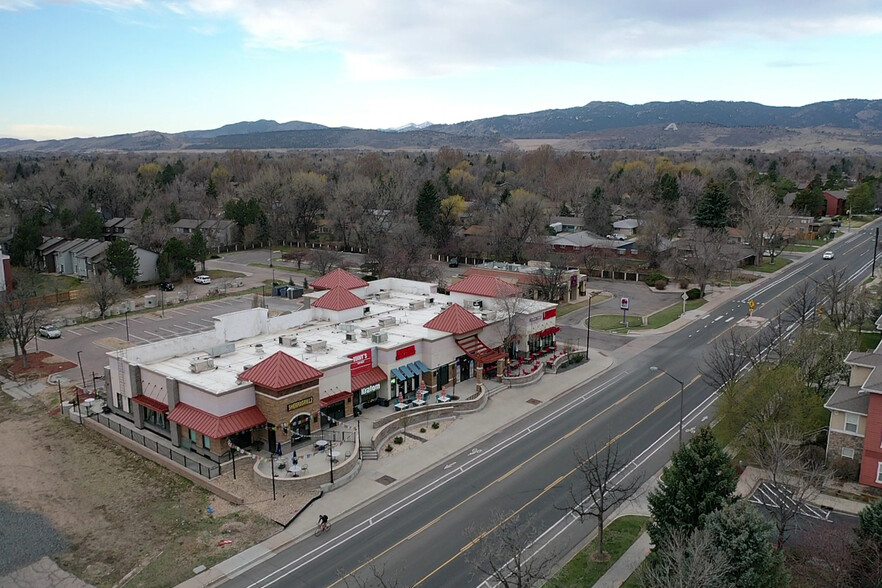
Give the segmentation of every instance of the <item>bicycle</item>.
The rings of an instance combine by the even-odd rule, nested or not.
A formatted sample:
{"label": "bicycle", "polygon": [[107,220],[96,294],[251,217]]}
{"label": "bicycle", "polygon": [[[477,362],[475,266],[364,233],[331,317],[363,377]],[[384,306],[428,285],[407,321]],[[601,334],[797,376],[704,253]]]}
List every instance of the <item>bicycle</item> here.
{"label": "bicycle", "polygon": [[317,526],[314,534],[316,537],[329,530],[331,526],[330,522],[324,524],[320,523]]}

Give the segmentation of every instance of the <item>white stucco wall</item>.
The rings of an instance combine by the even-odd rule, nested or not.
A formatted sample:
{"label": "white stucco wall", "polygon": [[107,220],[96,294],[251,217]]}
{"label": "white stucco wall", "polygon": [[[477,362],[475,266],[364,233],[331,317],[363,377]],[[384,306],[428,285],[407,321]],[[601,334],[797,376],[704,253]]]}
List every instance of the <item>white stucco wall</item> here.
{"label": "white stucco wall", "polygon": [[323,370],[324,375],[320,380],[320,397],[326,397],[337,393],[351,390],[351,382],[350,367],[349,362]]}
{"label": "white stucco wall", "polygon": [[247,384],[236,390],[222,395],[216,395],[204,392],[187,383],[179,382],[179,391],[180,401],[187,404],[217,416],[223,416],[255,405],[255,394],[253,385]]}
{"label": "white stucco wall", "polygon": [[150,370],[142,367],[140,371],[141,377],[141,386],[143,395],[159,401],[168,404],[166,377]]}

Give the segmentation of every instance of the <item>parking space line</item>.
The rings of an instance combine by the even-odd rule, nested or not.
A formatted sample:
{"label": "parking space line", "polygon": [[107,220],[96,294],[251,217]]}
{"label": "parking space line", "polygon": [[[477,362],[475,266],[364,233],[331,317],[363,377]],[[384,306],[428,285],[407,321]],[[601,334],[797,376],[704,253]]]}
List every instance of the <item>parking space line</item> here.
{"label": "parking space line", "polygon": [[144,333],[160,339],[164,338],[159,334],[148,331],[145,330]]}

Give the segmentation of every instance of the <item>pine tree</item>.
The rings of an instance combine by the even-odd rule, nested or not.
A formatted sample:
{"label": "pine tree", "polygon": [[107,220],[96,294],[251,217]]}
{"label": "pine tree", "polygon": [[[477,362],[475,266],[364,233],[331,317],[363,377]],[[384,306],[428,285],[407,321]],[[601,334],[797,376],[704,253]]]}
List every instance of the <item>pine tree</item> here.
{"label": "pine tree", "polygon": [[440,212],[441,201],[438,195],[437,189],[431,181],[427,180],[423,185],[419,193],[416,204],[416,214],[418,223],[423,234],[430,236],[434,235]]}
{"label": "pine tree", "polygon": [[649,494],[648,500],[653,519],[648,528],[653,544],[658,546],[675,528],[687,533],[703,526],[705,517],[729,503],[737,485],[737,475],[724,450],[719,444],[710,429],[704,427],[688,443],[673,455],[671,465],[664,469],[657,489]]}
{"label": "pine tree", "polygon": [[107,269],[112,276],[120,278],[124,284],[131,284],[136,280],[139,273],[139,260],[129,241],[125,239],[118,239],[111,242],[106,251],[105,256]]}
{"label": "pine tree", "polygon": [[701,200],[697,203],[694,221],[696,225],[700,227],[712,229],[723,229],[727,226],[728,220],[728,214],[730,206],[730,200],[722,186],[718,183],[714,181],[710,181],[706,186]]}
{"label": "pine tree", "polygon": [[773,546],[772,541],[774,526],[747,501],[742,499],[706,516],[705,528],[708,532],[714,549],[725,555],[730,567],[723,575],[731,586],[738,588],[777,588],[789,585],[790,575],[785,566],[784,553]]}

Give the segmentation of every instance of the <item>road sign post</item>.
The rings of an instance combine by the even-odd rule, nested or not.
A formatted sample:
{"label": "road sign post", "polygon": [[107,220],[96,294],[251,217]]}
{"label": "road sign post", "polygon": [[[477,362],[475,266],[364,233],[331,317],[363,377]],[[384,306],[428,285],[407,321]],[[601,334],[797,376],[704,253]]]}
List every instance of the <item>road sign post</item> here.
{"label": "road sign post", "polygon": [[686,301],[688,300],[688,296],[685,292],[681,295],[682,303],[682,314],[685,315],[686,309]]}
{"label": "road sign post", "polygon": [[622,323],[623,325],[627,325],[627,320],[626,315],[629,308],[629,297],[622,297],[620,303],[620,307],[623,312],[623,316]]}
{"label": "road sign post", "polygon": [[749,311],[749,315],[747,316],[752,316],[754,311],[756,307],[756,303],[752,298],[748,303]]}

